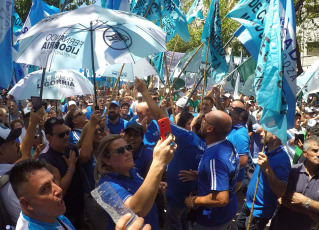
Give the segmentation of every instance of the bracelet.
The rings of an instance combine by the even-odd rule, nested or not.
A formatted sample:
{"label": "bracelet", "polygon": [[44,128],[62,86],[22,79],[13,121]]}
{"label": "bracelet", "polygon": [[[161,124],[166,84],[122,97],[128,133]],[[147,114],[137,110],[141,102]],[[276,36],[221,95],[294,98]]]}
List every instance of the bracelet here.
{"label": "bracelet", "polygon": [[71,168],[67,168],[67,170],[69,170],[74,173],[77,172],[75,170]]}
{"label": "bracelet", "polygon": [[309,209],[308,208],[310,207],[311,199],[309,198],[305,205],[304,204],[305,208]]}
{"label": "bracelet", "polygon": [[195,204],[194,203],[197,197],[198,196],[193,196],[191,200],[191,208],[194,208]]}

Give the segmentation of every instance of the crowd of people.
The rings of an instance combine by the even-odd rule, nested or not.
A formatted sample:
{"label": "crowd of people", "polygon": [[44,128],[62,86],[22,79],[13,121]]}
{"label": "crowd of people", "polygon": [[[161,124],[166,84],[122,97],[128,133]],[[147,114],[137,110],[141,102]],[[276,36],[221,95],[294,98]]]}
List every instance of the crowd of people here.
{"label": "crowd of people", "polygon": [[[43,100],[41,109],[35,111],[30,100],[18,101],[3,90],[0,100],[0,184],[1,227],[10,225],[20,229],[125,229],[131,215],[125,215],[116,223],[94,199],[90,192],[103,183],[108,182],[122,200],[125,205],[140,217],[128,229],[134,229],[217,230],[232,229],[235,221],[236,229],[263,229],[267,226],[274,230],[304,230],[314,228],[319,221],[319,122],[319,110],[316,98],[312,97],[306,102],[297,103],[294,128],[287,130],[287,143],[283,143],[279,138],[263,129],[260,122],[263,112],[253,96],[235,96],[215,86],[203,96],[197,89],[182,88],[168,96],[165,90],[147,86],[144,80],[136,78],[134,83],[123,85],[121,89],[112,93],[112,89],[101,88],[96,99],[91,95],[75,96],[60,100]],[[168,117],[172,134],[162,141],[157,120]],[[238,193],[245,193],[245,203],[238,208]]]}

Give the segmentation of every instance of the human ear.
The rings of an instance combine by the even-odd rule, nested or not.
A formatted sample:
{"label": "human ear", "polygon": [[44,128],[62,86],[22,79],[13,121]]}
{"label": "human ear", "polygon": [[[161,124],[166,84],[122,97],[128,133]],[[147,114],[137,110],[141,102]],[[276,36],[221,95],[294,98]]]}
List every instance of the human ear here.
{"label": "human ear", "polygon": [[30,211],[34,210],[33,209],[33,208],[29,202],[25,197],[20,197],[19,199],[21,207]]}

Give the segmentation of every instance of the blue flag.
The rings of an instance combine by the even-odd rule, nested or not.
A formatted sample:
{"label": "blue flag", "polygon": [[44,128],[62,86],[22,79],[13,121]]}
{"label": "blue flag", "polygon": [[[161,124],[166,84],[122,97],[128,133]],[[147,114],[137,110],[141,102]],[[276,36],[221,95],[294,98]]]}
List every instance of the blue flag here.
{"label": "blue flag", "polygon": [[12,6],[13,8],[12,0],[1,0],[0,3],[0,11],[2,15],[0,18],[0,71],[1,75],[0,80],[0,88],[8,88],[9,85],[12,78],[13,71],[12,56],[12,30],[11,26]]}
{"label": "blue flag", "polygon": [[42,1],[42,3],[44,14],[45,17],[58,13],[59,13],[59,8],[56,8],[58,7],[48,5],[46,2]]}
{"label": "blue flag", "polygon": [[[162,0],[163,5],[162,16],[162,26],[163,30],[167,33],[167,37],[166,40],[167,42],[171,40],[176,34],[176,33],[186,42],[190,41],[190,37],[186,18],[184,11],[175,4],[173,0]],[[156,23],[159,24],[159,22]]]}
{"label": "blue flag", "polygon": [[269,0],[240,0],[236,5],[225,17],[231,18],[241,23],[242,27],[237,30],[234,35],[239,39],[245,47],[250,53],[257,62],[258,53],[262,38],[264,30],[265,16],[268,11],[269,5]]}
{"label": "blue flag", "polygon": [[191,7],[188,12],[186,17],[187,19],[187,23],[192,23],[195,18],[204,19],[204,17],[202,13],[203,4],[203,0],[194,0],[194,1]]}
{"label": "blue flag", "polygon": [[146,18],[151,21],[159,20],[160,19],[161,9],[161,4],[160,0],[138,0],[135,5],[133,9],[132,8],[132,13],[134,13]]}
{"label": "blue flag", "polygon": [[[120,10],[130,12],[130,1],[128,0],[106,0],[105,3],[105,8],[117,10]],[[102,3],[104,4],[103,1]]]}
{"label": "blue flag", "polygon": [[[295,54],[296,50],[295,21],[295,14],[292,0],[271,0],[269,10],[266,17],[264,33],[258,58],[257,67],[255,73],[254,86],[258,103],[263,109],[263,113],[260,122],[263,128],[280,138],[284,144],[287,140],[287,130],[288,126],[287,120],[292,119],[289,114],[293,114],[293,122],[294,120],[295,105],[296,63]],[[291,100],[294,102],[292,106]]]}
{"label": "blue flag", "polygon": [[159,53],[158,53],[152,56],[151,60],[152,60],[154,67],[155,67],[161,81],[164,83],[165,81],[163,77],[164,61],[164,57],[163,52]]}
{"label": "blue flag", "polygon": [[[225,53],[222,42],[221,33],[221,22],[219,12],[219,0],[214,0],[211,4],[210,9],[205,22],[202,33],[201,40],[204,44],[202,55],[202,62],[206,62],[211,64],[211,75],[213,79],[218,84],[227,73],[227,65],[225,57]],[[208,50],[208,55],[206,61],[207,48]]]}

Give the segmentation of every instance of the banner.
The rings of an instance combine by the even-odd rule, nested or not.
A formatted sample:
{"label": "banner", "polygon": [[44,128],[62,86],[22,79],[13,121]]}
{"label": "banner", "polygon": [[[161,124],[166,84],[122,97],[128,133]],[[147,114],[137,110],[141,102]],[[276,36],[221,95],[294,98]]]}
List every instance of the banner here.
{"label": "banner", "polygon": [[0,3],[0,15],[1,13],[0,22],[0,71],[1,75],[0,80],[0,88],[5,88],[7,89],[9,85],[12,78],[13,71],[12,54],[12,33],[11,22],[12,10],[13,6],[12,4],[12,0],[1,0]]}
{"label": "banner", "polygon": [[[226,74],[227,72],[227,64],[225,58],[225,53],[222,42],[221,33],[221,22],[219,12],[219,0],[214,0],[211,4],[210,9],[205,22],[202,33],[201,40],[204,44],[202,55],[202,60],[204,63],[206,62],[211,64],[211,75],[215,82],[215,83],[219,83]],[[207,48],[208,50],[208,56],[206,60]]]}
{"label": "banner", "polygon": [[198,18],[202,20],[204,19],[204,17],[202,13],[203,4],[203,0],[194,0],[194,1],[186,16],[187,20],[187,23],[190,24],[196,18]]}
{"label": "banner", "polygon": [[258,103],[263,109],[263,113],[260,122],[263,128],[280,138],[284,144],[287,140],[287,130],[288,126],[287,121],[294,122],[295,104],[295,95],[296,73],[295,45],[296,40],[295,33],[295,14],[292,0],[283,1],[277,0],[271,0],[265,23],[265,28],[263,37],[258,58],[257,66],[255,74],[254,85]]}
{"label": "banner", "polygon": [[161,5],[160,0],[138,0],[132,10],[132,13],[134,13],[141,16],[146,18],[151,21],[160,20],[161,9]]}

